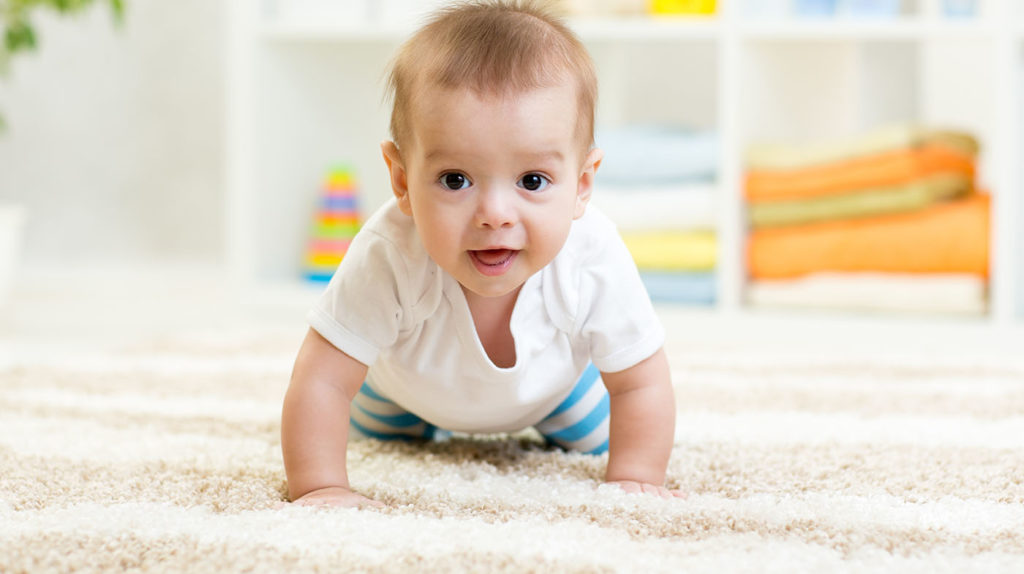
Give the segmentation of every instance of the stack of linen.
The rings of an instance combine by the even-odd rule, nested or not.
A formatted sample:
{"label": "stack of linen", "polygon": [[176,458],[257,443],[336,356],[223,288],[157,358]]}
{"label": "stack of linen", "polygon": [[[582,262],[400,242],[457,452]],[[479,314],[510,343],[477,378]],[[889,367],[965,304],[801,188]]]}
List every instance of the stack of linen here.
{"label": "stack of linen", "polygon": [[709,305],[715,302],[715,268],[717,253],[715,226],[715,181],[718,168],[718,141],[716,133],[659,126],[631,126],[612,130],[602,130],[597,135],[597,145],[605,151],[605,158],[598,172],[592,203],[615,222],[640,271],[652,300],[697,305]]}
{"label": "stack of linen", "polygon": [[979,144],[970,134],[908,126],[893,126],[822,146],[758,146],[750,150],[745,186],[751,230],[748,241],[748,303],[757,306],[792,306],[865,310],[889,310],[976,314],[985,312],[989,269],[989,197],[975,190],[975,167]]}

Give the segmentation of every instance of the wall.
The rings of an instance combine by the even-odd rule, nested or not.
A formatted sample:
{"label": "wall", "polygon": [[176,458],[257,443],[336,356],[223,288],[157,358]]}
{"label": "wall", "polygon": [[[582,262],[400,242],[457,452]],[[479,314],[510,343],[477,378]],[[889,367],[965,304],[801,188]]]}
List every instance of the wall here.
{"label": "wall", "polygon": [[115,28],[105,2],[79,19],[58,19],[47,13],[37,19],[40,51],[15,58],[8,76],[0,80],[0,107],[10,128],[0,136],[0,201],[24,203],[30,209],[24,259],[27,265],[126,264],[169,260],[210,263],[222,258],[223,141],[222,3],[203,0],[160,2],[128,0],[125,26]]}

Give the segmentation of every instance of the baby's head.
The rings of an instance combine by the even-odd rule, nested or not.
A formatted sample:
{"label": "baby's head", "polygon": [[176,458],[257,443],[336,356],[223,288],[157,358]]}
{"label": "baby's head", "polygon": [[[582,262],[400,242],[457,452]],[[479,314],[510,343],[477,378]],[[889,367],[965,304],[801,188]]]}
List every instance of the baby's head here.
{"label": "baby's head", "polygon": [[596,76],[589,54],[574,34],[535,0],[487,0],[460,3],[438,12],[401,47],[392,64],[388,81],[388,92],[393,105],[390,126],[392,138],[400,149],[415,142],[417,102],[425,91],[469,89],[482,96],[510,97],[539,88],[570,84],[574,86],[576,101],[576,127],[581,149],[587,151],[593,142],[594,111],[597,94]]}
{"label": "baby's head", "polygon": [[600,150],[592,149],[596,78],[590,57],[575,35],[532,1],[495,0],[464,3],[440,12],[403,45],[393,63],[388,87],[393,100],[391,127],[393,142],[384,142],[383,150],[400,210],[411,217],[430,257],[459,281],[467,293],[493,298],[514,292],[534,273],[552,261],[565,243],[573,220],[583,215],[601,157]]}

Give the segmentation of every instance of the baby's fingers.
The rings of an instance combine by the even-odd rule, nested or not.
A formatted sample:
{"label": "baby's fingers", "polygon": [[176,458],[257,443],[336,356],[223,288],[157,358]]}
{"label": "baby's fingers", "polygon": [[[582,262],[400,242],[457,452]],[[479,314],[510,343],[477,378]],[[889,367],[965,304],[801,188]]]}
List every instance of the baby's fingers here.
{"label": "baby's fingers", "polygon": [[662,497],[663,498],[669,498],[667,490],[663,487],[645,483],[642,483],[642,491],[646,494],[650,494]]}
{"label": "baby's fingers", "polygon": [[386,506],[385,504],[379,501],[373,499],[366,498],[360,503],[359,508],[367,507],[380,508],[385,508]]}
{"label": "baby's fingers", "polygon": [[663,499],[686,498],[687,494],[680,490],[671,490],[663,486],[633,481],[614,481],[609,484],[614,484],[629,494],[648,494],[657,496]]}
{"label": "baby's fingers", "polygon": [[384,503],[365,497],[346,488],[336,487],[329,487],[308,493],[291,503],[297,506],[310,506],[317,507],[321,506],[334,507],[363,508],[369,507],[378,508],[384,508]]}
{"label": "baby's fingers", "polygon": [[644,492],[642,484],[638,482],[632,481],[614,481],[609,483],[617,486],[624,491],[629,494],[638,494]]}
{"label": "baby's fingers", "polygon": [[308,506],[317,507],[321,506],[332,507],[361,508],[365,508],[369,507],[376,508],[382,508],[386,506],[378,501],[360,496],[359,498],[347,497],[330,497],[307,499],[300,499],[291,504],[298,506]]}

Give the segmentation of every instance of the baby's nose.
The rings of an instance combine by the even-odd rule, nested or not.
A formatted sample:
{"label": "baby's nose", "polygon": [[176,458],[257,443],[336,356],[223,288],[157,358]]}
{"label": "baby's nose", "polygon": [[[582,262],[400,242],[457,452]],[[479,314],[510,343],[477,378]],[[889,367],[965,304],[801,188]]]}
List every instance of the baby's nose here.
{"label": "baby's nose", "polygon": [[513,226],[517,219],[513,192],[496,188],[490,188],[482,191],[479,195],[476,218],[478,225],[495,229]]}

